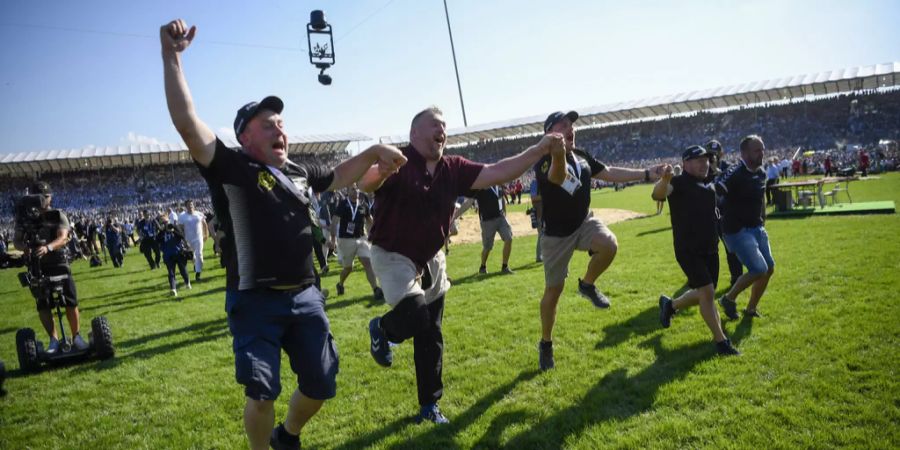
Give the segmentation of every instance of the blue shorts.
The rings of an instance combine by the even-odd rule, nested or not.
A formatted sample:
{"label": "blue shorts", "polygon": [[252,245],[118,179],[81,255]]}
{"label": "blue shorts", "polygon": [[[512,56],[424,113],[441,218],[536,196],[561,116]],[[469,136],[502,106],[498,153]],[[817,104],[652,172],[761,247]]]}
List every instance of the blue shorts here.
{"label": "blue shorts", "polygon": [[298,378],[298,387],[301,393],[312,399],[322,400],[332,398],[336,395],[336,376],[338,372],[338,354],[324,309],[325,300],[320,291],[313,286],[301,291],[279,291],[263,288],[242,291],[230,290],[226,291],[226,309],[229,327],[233,337],[233,347],[237,382],[245,386],[245,395],[255,400],[275,400],[281,392],[280,375],[281,349],[288,355],[291,367]]}
{"label": "blue shorts", "polygon": [[731,252],[735,253],[742,264],[747,267],[748,272],[752,274],[763,274],[774,268],[775,264],[774,260],[772,256],[768,236],[765,228],[760,226],[752,228],[742,228],[738,233],[728,234],[724,235],[725,244]]}

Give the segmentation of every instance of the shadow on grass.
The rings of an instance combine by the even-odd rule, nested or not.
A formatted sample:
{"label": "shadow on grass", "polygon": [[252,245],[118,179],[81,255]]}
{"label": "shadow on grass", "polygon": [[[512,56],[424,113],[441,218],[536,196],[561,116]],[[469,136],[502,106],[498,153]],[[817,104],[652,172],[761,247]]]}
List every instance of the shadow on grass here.
{"label": "shadow on grass", "polygon": [[326,299],[325,311],[329,311],[344,308],[365,302],[365,307],[370,308],[382,306],[386,304],[384,300],[376,300],[373,295],[368,295],[364,296],[360,296],[348,298],[334,302],[328,301],[332,299]]}
{"label": "shadow on grass", "polygon": [[659,228],[657,229],[644,231],[636,234],[637,237],[639,237],[647,235],[654,234],[671,230],[671,227],[662,227],[664,228]]}
{"label": "shadow on grass", "polygon": [[[475,273],[458,278],[454,277],[452,280],[451,285],[456,286],[474,282],[482,281],[501,276],[514,276],[517,274],[504,274],[499,270],[493,271],[486,274]],[[515,272],[521,270],[529,269],[533,267],[541,265],[542,263],[532,262],[511,268]]]}
{"label": "shadow on grass", "polygon": [[[111,359],[100,361],[78,368],[76,372],[97,371],[104,370],[116,367],[126,360],[131,359],[146,359],[186,347],[222,338],[230,335],[225,317],[197,323],[182,327],[163,331],[120,342],[115,342],[115,335],[113,340],[117,355]],[[121,354],[122,350],[126,350],[132,347],[140,346],[152,342],[173,336],[182,336],[186,338],[179,341],[167,343],[147,348],[130,353]]]}
{"label": "shadow on grass", "polygon": [[604,338],[596,344],[595,349],[600,350],[608,348],[613,348],[635,336],[644,336],[660,329],[659,318],[659,309],[656,304],[634,316],[617,323],[611,324],[603,328]]}
{"label": "shadow on grass", "polygon": [[[553,449],[564,448],[569,437],[579,435],[589,428],[605,422],[620,422],[653,409],[656,396],[661,387],[686,377],[698,363],[716,356],[711,342],[705,341],[670,350],[663,348],[660,336],[655,336],[638,345],[654,350],[656,357],[654,362],[639,372],[629,376],[625,369],[618,369],[606,375],[575,404],[532,426],[526,431],[514,437],[503,447],[512,449],[527,448],[540,448]],[[505,426],[512,424],[512,420],[525,413],[511,413],[514,417],[507,417],[503,423],[491,424],[489,431],[494,434],[484,436],[481,440],[492,447],[498,447]],[[736,332],[732,339],[735,343],[744,336]]]}
{"label": "shadow on grass", "polygon": [[[422,425],[432,427],[429,431],[409,440],[391,447],[397,449],[446,448],[452,448],[457,446],[453,441],[454,436],[461,433],[471,425],[491,407],[511,393],[517,385],[535,378],[540,372],[536,370],[522,371],[516,378],[496,388],[478,400],[465,411],[451,418],[451,423],[441,426]],[[414,416],[410,416],[395,421],[384,427],[374,432],[345,443],[337,448],[340,450],[371,447],[387,437],[414,423]]]}

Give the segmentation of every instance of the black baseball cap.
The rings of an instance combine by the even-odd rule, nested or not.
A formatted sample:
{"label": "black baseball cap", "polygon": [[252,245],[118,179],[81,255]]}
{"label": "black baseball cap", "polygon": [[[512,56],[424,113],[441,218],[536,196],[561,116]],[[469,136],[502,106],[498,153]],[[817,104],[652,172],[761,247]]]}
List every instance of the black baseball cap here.
{"label": "black baseball cap", "polygon": [[562,111],[558,111],[553,113],[548,116],[544,123],[544,130],[546,134],[552,126],[564,118],[568,118],[573,124],[578,120],[579,114],[575,111],[570,111],[567,113],[563,113]]}
{"label": "black baseball cap", "polygon": [[258,102],[249,102],[238,110],[234,122],[235,137],[239,139],[240,134],[242,133],[251,119],[261,110],[269,110],[281,114],[284,108],[284,104],[282,100],[275,96],[269,96]]}
{"label": "black baseball cap", "polygon": [[725,151],[722,145],[719,141],[713,139],[704,144],[704,146],[708,152],[713,153],[721,153]]}
{"label": "black baseball cap", "polygon": [[710,155],[706,148],[701,146],[695,145],[689,147],[683,151],[682,156],[682,160],[685,161],[696,158],[702,157],[706,157]]}
{"label": "black baseball cap", "polygon": [[29,194],[35,195],[39,194],[40,195],[51,195],[52,193],[51,189],[48,183],[43,181],[37,181],[33,183],[29,189]]}

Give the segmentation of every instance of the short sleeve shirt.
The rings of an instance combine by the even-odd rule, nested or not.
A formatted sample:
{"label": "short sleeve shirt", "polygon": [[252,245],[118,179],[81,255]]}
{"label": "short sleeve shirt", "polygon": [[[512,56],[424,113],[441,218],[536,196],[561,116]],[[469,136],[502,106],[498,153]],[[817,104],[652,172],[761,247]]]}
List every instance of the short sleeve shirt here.
{"label": "short sleeve shirt", "polygon": [[409,258],[420,268],[435,256],[443,245],[448,235],[456,198],[469,192],[484,166],[456,155],[443,155],[436,165],[432,174],[427,171],[425,159],[410,145],[400,149],[408,161],[397,173],[389,177],[375,193],[374,204],[374,220],[370,237],[371,242],[387,251],[399,253]]}
{"label": "short sleeve shirt", "polygon": [[355,238],[359,238],[364,235],[366,218],[370,217],[370,208],[367,199],[360,195],[355,203],[348,198],[341,200],[338,204],[334,215],[339,217],[340,221],[338,225],[338,237],[348,239]]}
{"label": "short sleeve shirt", "polygon": [[591,185],[592,177],[606,169],[605,165],[584,152],[576,151],[568,152],[566,156],[567,168],[567,180],[577,180],[577,186],[573,189],[567,189],[550,181],[548,175],[552,161],[550,155],[544,156],[534,167],[538,188],[542,198],[543,208],[544,234],[548,236],[561,237],[568,236],[575,232],[587,216],[590,205]]}
{"label": "short sleeve shirt", "polygon": [[743,227],[752,228],[762,226],[764,222],[766,173],[761,167],[754,171],[750,171],[742,160],[730,167],[716,182],[716,187],[723,193],[724,232],[729,234],[738,233]]}
{"label": "short sleeve shirt", "polygon": [[313,237],[311,227],[309,187],[318,193],[325,190],[332,184],[334,174],[331,170],[318,165],[289,163],[279,170],[255,161],[243,152],[230,149],[217,139],[215,153],[209,167],[198,166],[201,174],[209,186],[213,206],[224,236],[220,241],[226,270],[226,289],[242,290],[270,286],[292,286],[315,282],[312,260]]}
{"label": "short sleeve shirt", "polygon": [[493,220],[505,215],[505,205],[502,194],[502,188],[498,186],[494,186],[486,189],[474,191],[469,194],[478,201],[478,211],[481,221]]}
{"label": "short sleeve shirt", "polygon": [[710,254],[717,253],[718,249],[716,193],[713,184],[696,178],[686,172],[672,178],[670,183],[673,189],[672,193],[667,197],[670,207],[675,251],[702,254]]}

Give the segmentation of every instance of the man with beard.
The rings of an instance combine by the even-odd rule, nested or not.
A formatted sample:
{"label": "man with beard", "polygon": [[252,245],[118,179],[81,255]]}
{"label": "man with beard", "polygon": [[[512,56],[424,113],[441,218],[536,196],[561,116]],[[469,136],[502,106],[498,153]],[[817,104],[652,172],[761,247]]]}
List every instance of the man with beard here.
{"label": "man with beard", "polygon": [[555,366],[552,343],[552,331],[555,323],[557,307],[568,273],[568,265],[576,249],[589,252],[590,260],[584,277],[578,280],[578,292],[598,308],[609,308],[610,302],[595,286],[595,281],[612,263],[618,248],[616,236],[590,211],[591,184],[594,178],[614,183],[657,180],[662,173],[664,164],[642,170],[606,166],[575,146],[575,135],[573,125],[579,116],[574,110],[567,113],[559,111],[549,115],[544,124],[545,135],[555,132],[564,136],[566,152],[543,157],[534,167],[543,203],[543,220],[544,232],[541,242],[545,276],[545,288],[540,307],[542,327],[542,336],[539,346],[539,366],[541,370],[551,369]]}
{"label": "man with beard", "polygon": [[717,180],[716,187],[724,194],[724,237],[727,247],[733,251],[748,271],[739,277],[729,291],[718,300],[728,318],[734,320],[738,318],[736,300],[738,295],[747,288],[751,287],[750,299],[743,315],[750,317],[760,317],[757,306],[774,272],[775,263],[771,253],[768,235],[764,227],[765,217],[765,200],[766,174],[762,167],[765,149],[763,139],[755,134],[744,138],[740,144],[740,161],[731,168]]}
{"label": "man with beard", "polygon": [[449,423],[436,404],[443,394],[442,372],[443,352],[442,321],[444,297],[450,286],[447,280],[445,254],[441,251],[449,232],[456,198],[469,192],[502,184],[520,176],[541,157],[549,152],[562,154],[564,150],[560,134],[547,134],[538,144],[519,154],[488,165],[472,162],[459,156],[443,154],[447,137],[446,126],[441,110],[431,106],[415,115],[411,124],[409,145],[400,149],[409,161],[395,175],[387,176],[373,167],[359,183],[361,190],[374,193],[375,214],[371,234],[373,267],[391,310],[382,316],[373,318],[369,323],[370,352],[377,363],[387,367],[392,365],[393,357],[389,342],[399,343],[411,338],[414,342],[414,356],[419,406],[418,422]]}

